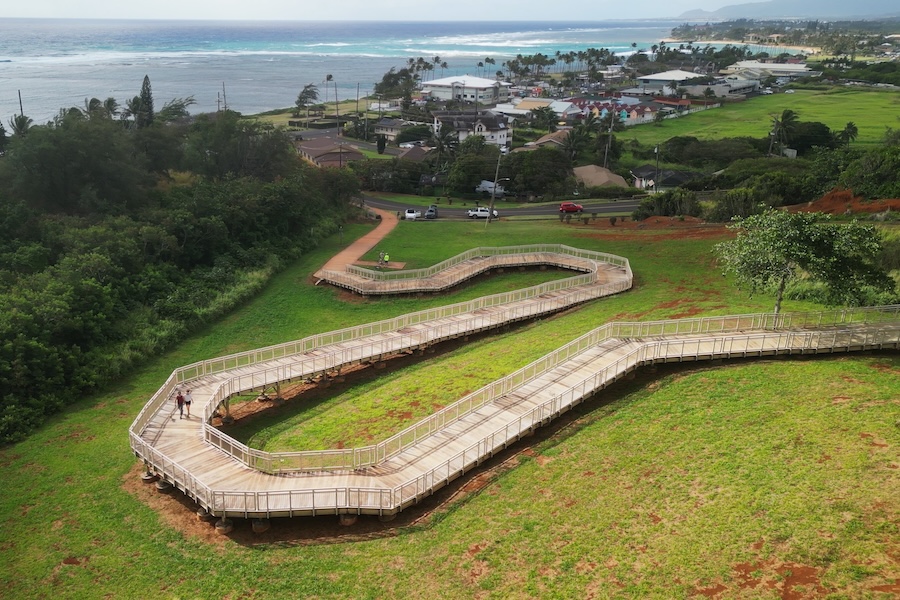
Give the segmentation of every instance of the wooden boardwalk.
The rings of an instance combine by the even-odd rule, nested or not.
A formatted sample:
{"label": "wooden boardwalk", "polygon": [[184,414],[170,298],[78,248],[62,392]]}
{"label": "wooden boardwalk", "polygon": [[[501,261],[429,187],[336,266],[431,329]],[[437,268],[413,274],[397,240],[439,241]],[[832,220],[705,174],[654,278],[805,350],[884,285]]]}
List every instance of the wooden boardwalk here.
{"label": "wooden boardwalk", "polygon": [[[535,362],[475,392],[380,443],[366,447],[326,451],[267,453],[250,449],[208,423],[234,393],[341,369],[341,365],[381,361],[387,356],[527,318],[630,287],[631,274],[626,261],[613,257],[602,263],[594,257],[574,268],[591,267],[588,283],[575,276],[569,286],[500,303],[485,301],[416,319],[406,315],[386,325],[375,324],[325,335],[307,351],[304,341],[294,343],[292,354],[282,346],[196,364],[176,371],[143,410],[131,428],[131,447],[151,470],[195,499],[201,507],[216,515],[259,518],[324,514],[393,514],[437,490],[502,449],[642,365],[664,362],[800,353],[837,352],[900,347],[900,307],[794,315],[747,315],[671,321],[607,324],[588,333]],[[502,252],[503,265],[563,263],[584,252],[563,248],[552,258],[546,251],[520,253],[520,263],[510,262],[513,253]],[[178,386],[192,388],[198,414],[191,419],[179,419],[171,397]],[[456,276],[465,278],[484,258],[458,260]]]}

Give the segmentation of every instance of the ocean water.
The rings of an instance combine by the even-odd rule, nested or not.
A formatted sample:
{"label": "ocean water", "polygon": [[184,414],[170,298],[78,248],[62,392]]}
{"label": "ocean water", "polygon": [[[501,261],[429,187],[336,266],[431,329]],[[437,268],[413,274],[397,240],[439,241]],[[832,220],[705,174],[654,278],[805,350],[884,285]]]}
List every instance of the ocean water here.
{"label": "ocean water", "polygon": [[[114,97],[122,104],[139,93],[144,76],[149,75],[157,108],[173,98],[194,96],[193,113],[214,111],[226,100],[229,108],[248,114],[292,106],[302,86],[312,82],[319,86],[320,102],[326,98],[326,75],[334,77],[327,87],[328,99],[334,100],[335,89],[342,100],[367,95],[388,69],[405,65],[408,58],[439,56],[449,67],[432,71],[428,78],[466,74],[492,77],[503,61],[519,54],[547,54],[603,47],[620,54],[632,53],[632,42],[645,49],[666,38],[680,21],[658,20],[587,22],[276,22],[155,21],[0,19],[0,117],[4,123],[19,110],[19,91],[24,112],[37,123],[44,123],[65,107],[84,107],[85,99]],[[488,56],[497,63],[486,72],[476,66]]]}

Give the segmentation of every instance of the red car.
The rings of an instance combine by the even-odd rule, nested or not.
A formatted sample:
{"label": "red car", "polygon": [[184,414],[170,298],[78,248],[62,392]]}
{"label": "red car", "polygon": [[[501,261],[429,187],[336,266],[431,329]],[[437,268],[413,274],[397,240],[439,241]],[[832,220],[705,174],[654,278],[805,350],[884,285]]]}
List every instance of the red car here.
{"label": "red car", "polygon": [[559,211],[561,213],[579,213],[583,211],[583,206],[579,204],[572,202],[564,202],[560,204]]}

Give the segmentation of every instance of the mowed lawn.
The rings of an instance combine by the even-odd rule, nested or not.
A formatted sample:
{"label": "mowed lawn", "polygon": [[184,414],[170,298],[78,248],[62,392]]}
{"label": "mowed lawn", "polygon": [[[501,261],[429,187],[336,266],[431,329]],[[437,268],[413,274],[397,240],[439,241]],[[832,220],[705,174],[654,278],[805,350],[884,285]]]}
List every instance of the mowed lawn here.
{"label": "mowed lawn", "polygon": [[[0,450],[0,593],[3,598],[289,598],[683,598],[700,593],[721,598],[777,598],[791,590],[801,597],[889,598],[898,593],[898,514],[900,507],[900,357],[892,353],[669,366],[611,387],[566,418],[471,474],[454,489],[405,512],[392,524],[365,516],[353,527],[341,528],[334,517],[274,521],[269,532],[255,536],[241,519],[230,537],[219,536],[194,518],[192,501],[136,483],[140,471],[128,448],[127,427],[148,397],[177,365],[532,283],[535,273],[485,277],[459,291],[437,297],[369,300],[350,298],[309,278],[339,247],[336,238],[277,276],[258,298],[104,392],[76,404],[24,442]],[[387,430],[400,425],[388,415],[405,412],[403,401],[441,405],[609,320],[633,320],[768,311],[772,298],[743,296],[716,271],[710,248],[726,234],[718,228],[649,229],[499,221],[494,223],[401,223],[385,242],[393,259],[424,267],[473,246],[555,242],[628,256],[637,276],[634,290],[499,334],[481,338],[448,353],[403,367],[317,403],[314,418],[304,419],[301,399],[294,431],[326,444],[371,427]],[[346,241],[362,233],[367,225],[344,227]],[[787,302],[786,310],[815,309],[810,303]],[[356,413],[369,421],[341,420]]]}
{"label": "mowed lawn", "polygon": [[849,121],[855,123],[858,129],[858,137],[852,144],[870,148],[881,141],[887,128],[900,129],[900,93],[893,91],[857,90],[846,88],[834,88],[826,90],[796,89],[794,94],[780,93],[755,97],[743,102],[729,104],[676,119],[668,119],[659,124],[643,125],[629,128],[615,135],[622,140],[635,139],[645,145],[652,146],[676,136],[691,136],[701,139],[715,139],[746,136],[765,139],[771,130],[773,116],[779,116],[787,109],[795,111],[802,122],[822,122],[834,131],[841,131]]}

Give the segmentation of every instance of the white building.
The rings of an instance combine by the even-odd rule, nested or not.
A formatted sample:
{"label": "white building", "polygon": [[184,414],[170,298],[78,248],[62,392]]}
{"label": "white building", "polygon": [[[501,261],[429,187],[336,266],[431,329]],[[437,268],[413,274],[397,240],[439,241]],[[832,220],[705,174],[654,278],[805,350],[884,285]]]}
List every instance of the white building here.
{"label": "white building", "polygon": [[496,105],[491,111],[514,117],[529,116],[534,108],[550,107],[556,113],[560,120],[567,120],[580,116],[581,110],[572,102],[539,98],[527,98],[523,99],[513,98],[511,102]]}
{"label": "white building", "polygon": [[693,79],[700,77],[697,73],[680,70],[671,70],[669,71],[647,75],[643,75],[637,78],[638,82],[637,86],[644,94],[659,94],[668,95],[673,93],[672,84],[679,86],[686,80]]}
{"label": "white building", "polygon": [[485,78],[463,75],[432,80],[422,84],[422,94],[441,100],[455,100],[465,102],[474,102],[478,104],[495,104],[501,102],[507,102],[509,98],[510,83]]}
{"label": "white building", "polygon": [[740,61],[721,70],[720,72],[726,75],[739,75],[751,79],[764,79],[768,77],[781,77],[790,79],[794,79],[815,74],[805,63],[780,63],[764,62],[752,60]]}

